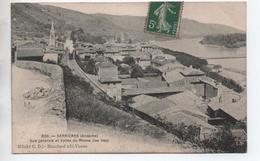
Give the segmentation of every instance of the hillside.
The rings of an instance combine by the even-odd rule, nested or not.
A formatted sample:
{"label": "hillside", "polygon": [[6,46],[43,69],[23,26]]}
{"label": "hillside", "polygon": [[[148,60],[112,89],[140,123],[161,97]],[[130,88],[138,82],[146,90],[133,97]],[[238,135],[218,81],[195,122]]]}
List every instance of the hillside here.
{"label": "hillside", "polygon": [[220,35],[222,34],[214,35],[210,35],[204,36],[202,40],[200,42],[201,44],[214,45],[223,46],[227,48],[237,48],[246,46],[246,34],[244,33],[232,33],[234,34]]}
{"label": "hillside", "polygon": [[[65,31],[69,31],[78,29],[79,27],[83,29],[85,33],[88,33],[92,35],[111,37],[117,33],[118,34],[122,33],[131,35],[134,38],[138,40],[157,40],[162,38],[151,34],[144,33],[144,27],[145,17],[129,16],[119,16],[103,14],[87,14],[71,10],[51,6],[36,4],[38,3],[12,3],[11,6],[12,28],[13,31],[19,31],[19,33],[28,32],[34,32],[41,33],[45,35],[48,33],[50,26],[51,21],[54,21],[56,30],[61,32]],[[196,21],[187,19],[182,19],[181,32],[182,37],[200,37],[211,34],[217,34],[236,33],[241,32],[240,30],[230,27],[222,25],[201,23]],[[163,38],[164,39],[170,39],[168,38]]]}

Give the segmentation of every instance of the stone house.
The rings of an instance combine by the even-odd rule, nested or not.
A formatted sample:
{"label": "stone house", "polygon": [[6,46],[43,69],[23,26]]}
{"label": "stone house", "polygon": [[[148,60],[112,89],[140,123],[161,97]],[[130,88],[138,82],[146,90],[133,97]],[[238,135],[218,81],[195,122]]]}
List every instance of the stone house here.
{"label": "stone house", "polygon": [[81,60],[87,60],[91,58],[95,58],[97,54],[96,50],[92,49],[84,48],[76,50],[78,51],[78,55]]}
{"label": "stone house", "polygon": [[43,62],[52,63],[58,64],[59,60],[59,54],[57,53],[44,53],[43,60]]}
{"label": "stone house", "polygon": [[108,96],[109,96],[115,100],[117,101],[121,101],[121,81],[118,77],[118,71],[117,66],[111,63],[107,62],[102,62],[97,65],[98,67],[98,80],[102,85],[105,89]]}

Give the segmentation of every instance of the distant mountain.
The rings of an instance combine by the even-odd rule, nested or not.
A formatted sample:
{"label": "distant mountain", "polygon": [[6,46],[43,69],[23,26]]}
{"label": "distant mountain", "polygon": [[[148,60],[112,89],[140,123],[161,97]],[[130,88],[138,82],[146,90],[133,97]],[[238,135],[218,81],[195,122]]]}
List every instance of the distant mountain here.
{"label": "distant mountain", "polygon": [[[92,35],[101,36],[112,37],[116,34],[128,34],[138,40],[147,40],[170,39],[151,34],[144,33],[144,27],[145,17],[129,16],[119,16],[103,14],[87,14],[76,11],[71,10],[52,6],[42,5],[35,3],[12,3],[11,6],[12,30],[15,31],[19,31],[19,33],[30,32],[41,33],[46,35],[49,31],[51,22],[52,20],[55,24],[56,31],[60,31],[60,32],[76,30],[81,27],[84,31],[84,32]],[[184,18],[181,25],[181,36],[185,38],[190,37],[201,37],[207,35],[213,34],[217,34],[238,33],[243,31],[228,26],[215,24],[207,24]]]}
{"label": "distant mountain", "polygon": [[208,35],[223,34],[238,33],[242,33],[246,32],[229,26],[217,24],[203,23],[198,22],[198,21],[187,19],[183,19],[182,22],[181,27],[181,31],[180,31],[184,37],[200,37]]}

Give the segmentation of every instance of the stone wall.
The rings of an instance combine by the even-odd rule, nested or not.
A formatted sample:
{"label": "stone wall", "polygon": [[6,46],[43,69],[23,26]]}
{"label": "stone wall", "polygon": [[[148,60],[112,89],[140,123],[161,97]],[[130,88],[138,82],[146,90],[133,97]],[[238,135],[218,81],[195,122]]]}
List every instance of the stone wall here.
{"label": "stone wall", "polygon": [[63,71],[61,67],[57,65],[44,63],[32,61],[17,61],[16,64],[16,66],[22,68],[37,71],[43,74],[48,76],[53,79],[52,84],[51,92],[52,94],[49,99],[50,101],[51,102],[47,104],[48,107],[49,105],[51,110],[50,112],[56,116],[64,121],[64,124],[66,124],[66,112],[65,93],[64,82],[63,75]]}

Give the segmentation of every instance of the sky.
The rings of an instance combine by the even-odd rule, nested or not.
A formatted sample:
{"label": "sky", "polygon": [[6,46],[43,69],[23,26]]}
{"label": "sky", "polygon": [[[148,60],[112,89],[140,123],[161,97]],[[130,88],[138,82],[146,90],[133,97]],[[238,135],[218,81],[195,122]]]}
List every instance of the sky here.
{"label": "sky", "polygon": [[[207,23],[211,23],[222,24],[234,27],[246,31],[246,2],[239,2],[185,2],[184,4],[183,13],[182,17],[196,20],[200,22]],[[123,3],[101,3],[40,3],[64,8],[78,11],[89,14],[100,13],[116,15],[124,15],[143,16],[147,15],[148,6],[147,2],[136,3],[132,2],[132,3],[127,2]]]}

